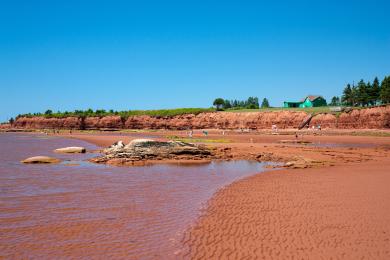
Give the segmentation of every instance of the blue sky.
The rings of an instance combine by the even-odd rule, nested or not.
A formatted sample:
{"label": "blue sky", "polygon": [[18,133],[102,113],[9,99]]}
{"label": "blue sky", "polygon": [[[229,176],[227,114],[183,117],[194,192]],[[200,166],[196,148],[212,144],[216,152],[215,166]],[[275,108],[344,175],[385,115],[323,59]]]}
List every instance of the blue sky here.
{"label": "blue sky", "polygon": [[376,75],[381,79],[386,75],[390,75],[390,1],[173,1],[10,1],[0,0],[0,122],[20,113],[44,111],[49,108],[53,110],[96,109],[151,109],[185,107],[210,107],[214,98],[245,99],[249,96],[268,97],[272,106],[280,106],[285,99],[292,100],[301,98],[307,94],[320,94],[328,99],[334,95],[340,95],[345,84],[363,78],[371,81]]}

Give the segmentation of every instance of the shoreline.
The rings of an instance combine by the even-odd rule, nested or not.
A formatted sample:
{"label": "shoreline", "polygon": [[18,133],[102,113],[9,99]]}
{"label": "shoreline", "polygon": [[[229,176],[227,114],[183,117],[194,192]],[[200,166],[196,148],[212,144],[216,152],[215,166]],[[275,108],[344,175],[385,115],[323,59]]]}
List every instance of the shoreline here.
{"label": "shoreline", "polygon": [[[194,259],[206,258],[211,259],[252,257],[285,259],[290,258],[341,258],[354,259],[365,257],[379,259],[388,259],[390,255],[390,207],[388,201],[390,194],[386,184],[390,179],[390,158],[385,158],[379,166],[377,161],[350,164],[346,166],[327,167],[312,169],[295,169],[268,171],[236,181],[217,192],[209,202],[206,211],[186,233],[183,242],[186,251],[182,252],[183,257]],[[370,176],[373,169],[375,169],[375,176]],[[343,172],[334,173],[329,170]]]}
{"label": "shoreline", "polygon": [[[319,148],[304,147],[304,149],[312,149],[312,154],[319,151],[337,158],[330,162],[306,169],[287,169],[269,170],[241,179],[219,189],[206,204],[206,208],[184,234],[182,242],[184,246],[179,256],[195,259],[205,258],[246,257],[274,257],[278,258],[295,257],[352,257],[356,258],[364,256],[385,259],[390,257],[390,228],[386,223],[390,223],[390,207],[386,198],[390,198],[390,194],[385,184],[390,182],[390,158],[388,138],[359,137],[344,137],[320,137],[328,141],[342,140],[362,144],[372,143],[370,147],[341,148],[337,147]],[[238,141],[227,144],[212,144],[239,148],[251,148],[252,143],[242,143],[242,138],[232,138]],[[268,142],[265,148],[282,145]],[[291,148],[297,150],[303,150],[299,148]],[[344,157],[351,154],[351,158]]]}
{"label": "shoreline", "polygon": [[[305,140],[343,144],[348,146],[332,146],[328,147],[284,144],[277,141],[284,139],[293,139],[293,136],[278,136],[258,134],[239,134],[223,136],[212,132],[207,138],[228,138],[232,141],[228,143],[206,143],[216,147],[229,147],[238,152],[238,157],[245,155],[248,159],[252,156],[266,151],[276,157],[285,158],[292,155],[307,158],[311,162],[298,169],[287,169],[267,170],[231,183],[222,187],[206,202],[206,206],[194,223],[186,230],[182,241],[183,249],[178,252],[178,256],[195,259],[205,258],[247,257],[284,258],[293,256],[307,258],[352,256],[356,258],[364,256],[379,259],[386,259],[390,257],[390,228],[385,224],[390,222],[390,204],[387,200],[390,196],[386,184],[390,182],[390,138],[366,136],[304,136]],[[61,137],[79,139],[103,147],[121,139],[126,142],[140,137],[146,133],[137,133],[125,135],[114,133],[109,135],[81,133],[72,135],[66,134],[55,135]],[[165,138],[169,135],[185,135],[179,131],[147,133],[159,138]]]}

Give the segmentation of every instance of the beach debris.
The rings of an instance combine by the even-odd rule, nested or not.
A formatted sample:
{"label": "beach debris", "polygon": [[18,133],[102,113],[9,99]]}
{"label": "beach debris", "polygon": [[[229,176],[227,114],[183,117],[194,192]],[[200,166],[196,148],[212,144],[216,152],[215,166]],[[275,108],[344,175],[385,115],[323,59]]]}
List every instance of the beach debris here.
{"label": "beach debris", "polygon": [[87,150],[83,147],[65,147],[63,148],[59,148],[54,150],[54,152],[61,153],[85,153],[86,151]]}
{"label": "beach debris", "polygon": [[105,153],[113,153],[122,149],[126,146],[125,145],[122,140],[118,141],[113,144],[107,148],[105,149]]}
{"label": "beach debris", "polygon": [[125,146],[122,140],[121,140],[117,142],[116,142],[109,147],[110,148],[123,148]]}
{"label": "beach debris", "polygon": [[304,128],[305,126],[309,124],[314,115],[313,114],[309,114],[301,123],[298,128],[300,130]]}
{"label": "beach debris", "polygon": [[21,161],[22,163],[31,164],[44,164],[57,163],[62,162],[59,159],[51,157],[45,156],[33,156],[35,157],[30,157],[25,159]]}
{"label": "beach debris", "polygon": [[129,162],[133,164],[137,161],[154,160],[197,160],[209,158],[212,154],[211,150],[207,149],[205,146],[192,144],[179,141],[161,141],[150,139],[136,139],[124,146],[118,142],[103,150],[103,156],[91,159],[92,162],[101,163],[128,164]]}

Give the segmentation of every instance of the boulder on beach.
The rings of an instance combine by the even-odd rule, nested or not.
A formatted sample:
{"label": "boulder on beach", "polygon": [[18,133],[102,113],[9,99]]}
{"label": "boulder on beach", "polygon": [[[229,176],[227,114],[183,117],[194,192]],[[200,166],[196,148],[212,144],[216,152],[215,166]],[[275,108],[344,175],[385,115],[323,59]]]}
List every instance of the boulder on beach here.
{"label": "boulder on beach", "polygon": [[85,153],[86,151],[87,150],[83,147],[66,147],[64,148],[59,148],[54,150],[55,152],[60,153]]}
{"label": "boulder on beach", "polygon": [[37,164],[42,163],[42,164],[57,163],[62,162],[59,159],[51,157],[45,156],[36,156],[27,158],[26,159],[21,161],[23,163],[33,164]]}
{"label": "boulder on beach", "polygon": [[123,164],[129,162],[133,163],[137,161],[153,160],[157,161],[166,160],[198,160],[212,157],[212,154],[210,150],[203,146],[177,141],[162,141],[150,139],[135,139],[125,146],[121,143],[118,142],[103,150],[104,155],[103,156],[91,159],[91,161],[99,163],[109,163]]}

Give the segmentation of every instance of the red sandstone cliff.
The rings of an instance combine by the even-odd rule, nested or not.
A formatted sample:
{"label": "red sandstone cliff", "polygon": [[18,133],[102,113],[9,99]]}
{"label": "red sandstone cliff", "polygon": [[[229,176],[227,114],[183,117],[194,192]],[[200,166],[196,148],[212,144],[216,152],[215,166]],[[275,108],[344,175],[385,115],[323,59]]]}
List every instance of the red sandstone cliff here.
{"label": "red sandstone cliff", "polygon": [[[17,118],[13,125],[14,128],[35,129],[53,128],[76,129],[116,128],[137,129],[187,129],[191,128],[196,129],[219,128],[232,129],[246,128],[253,129],[270,129],[273,123],[282,129],[289,128],[297,128],[307,115],[305,112],[283,111],[276,111],[274,112],[239,112],[235,113],[229,112],[203,113],[196,115],[191,114],[169,117],[133,116],[126,119],[122,119],[118,116],[96,117],[90,117],[83,119],[75,117],[59,118],[53,118],[35,117],[29,118],[25,117]],[[348,113],[341,113],[338,117],[332,114],[320,114],[313,117],[309,125],[316,125],[320,124],[322,128],[361,129],[366,129],[370,128],[383,129],[390,128],[390,105],[364,109],[356,109]]]}

